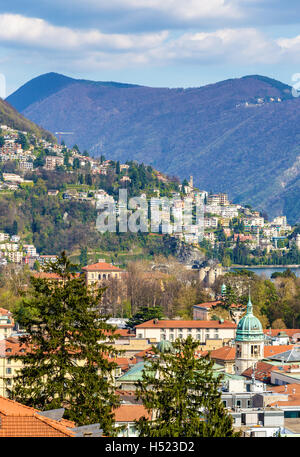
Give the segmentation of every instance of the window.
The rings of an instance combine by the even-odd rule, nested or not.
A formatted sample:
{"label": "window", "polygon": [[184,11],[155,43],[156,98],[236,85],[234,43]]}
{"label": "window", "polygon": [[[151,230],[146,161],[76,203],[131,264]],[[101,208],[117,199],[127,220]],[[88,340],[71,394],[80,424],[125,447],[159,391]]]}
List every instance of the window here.
{"label": "window", "polygon": [[12,369],[10,368],[6,368],[6,374],[11,374],[12,373]]}
{"label": "window", "polygon": [[224,400],[223,403],[224,407],[227,407],[227,400]]}
{"label": "window", "polygon": [[255,357],[259,355],[260,355],[260,346],[258,345],[251,345],[251,356]]}
{"label": "window", "polygon": [[236,405],[237,407],[241,407],[241,400],[236,400]]}

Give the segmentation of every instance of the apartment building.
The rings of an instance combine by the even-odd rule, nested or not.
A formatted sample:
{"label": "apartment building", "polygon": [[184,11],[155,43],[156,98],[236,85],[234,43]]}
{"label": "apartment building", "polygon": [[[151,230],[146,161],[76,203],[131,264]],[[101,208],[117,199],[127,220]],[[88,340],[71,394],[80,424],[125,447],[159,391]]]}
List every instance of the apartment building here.
{"label": "apartment building", "polygon": [[236,328],[236,324],[232,322],[222,320],[218,321],[210,320],[206,321],[202,320],[163,320],[153,319],[136,326],[136,332],[137,338],[150,338],[158,342],[165,340],[173,341],[177,338],[185,339],[190,336],[201,344],[205,344],[207,339],[220,339],[225,342],[227,342],[235,338]]}

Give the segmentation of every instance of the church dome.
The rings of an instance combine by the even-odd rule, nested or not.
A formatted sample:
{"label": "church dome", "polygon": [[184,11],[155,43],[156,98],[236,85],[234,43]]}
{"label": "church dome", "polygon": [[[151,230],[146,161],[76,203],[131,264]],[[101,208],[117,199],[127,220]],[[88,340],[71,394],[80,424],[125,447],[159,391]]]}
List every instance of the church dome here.
{"label": "church dome", "polygon": [[172,342],[170,342],[166,340],[163,340],[157,345],[157,349],[162,353],[171,352],[173,351],[173,347],[171,343]]}
{"label": "church dome", "polygon": [[264,337],[262,326],[258,318],[253,315],[253,308],[250,297],[249,295],[249,300],[247,306],[247,311],[245,315],[241,318],[237,326],[236,337],[236,341],[263,341]]}

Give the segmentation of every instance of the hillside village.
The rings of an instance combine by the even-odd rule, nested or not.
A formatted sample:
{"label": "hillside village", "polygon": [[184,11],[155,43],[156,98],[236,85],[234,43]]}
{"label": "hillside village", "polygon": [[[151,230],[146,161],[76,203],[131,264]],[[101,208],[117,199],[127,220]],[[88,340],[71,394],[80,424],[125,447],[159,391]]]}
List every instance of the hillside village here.
{"label": "hillside village", "polygon": [[[148,223],[147,231],[167,234],[179,240],[192,245],[200,251],[200,258],[206,257],[215,259],[225,267],[235,264],[295,264],[300,263],[297,252],[300,246],[300,235],[289,225],[285,216],[279,216],[268,222],[265,214],[246,206],[231,203],[225,193],[215,194],[196,188],[191,177],[181,183],[177,180],[172,180],[156,170],[152,170],[153,184],[140,188],[139,181],[135,182],[135,171],[130,163],[121,164],[102,158],[98,160],[81,153],[75,145],[73,149],[66,148],[64,144],[59,145],[23,132],[1,125],[0,160],[2,170],[0,178],[0,196],[23,189],[32,189],[33,193],[38,179],[43,178],[40,174],[43,170],[48,173],[60,172],[67,176],[76,176],[77,184],[64,184],[62,188],[50,188],[48,183],[48,196],[65,201],[75,201],[92,205],[100,214],[103,209],[111,208],[119,222],[122,211],[129,215],[134,211],[124,207],[119,199],[118,190],[123,189],[129,190],[130,196],[142,197],[147,202],[150,216],[157,210],[160,218],[156,224]],[[34,264],[35,260],[40,260],[38,249],[35,245],[27,242],[18,231],[17,225],[8,233],[2,230],[0,237],[1,261],[3,266],[6,262]],[[186,223],[182,216],[189,205],[193,208],[203,208],[198,220],[193,213],[192,223]],[[95,179],[102,176],[112,180],[113,185],[106,189],[100,188]],[[161,197],[168,197],[168,205],[162,203]],[[41,255],[54,255],[49,250]]]}

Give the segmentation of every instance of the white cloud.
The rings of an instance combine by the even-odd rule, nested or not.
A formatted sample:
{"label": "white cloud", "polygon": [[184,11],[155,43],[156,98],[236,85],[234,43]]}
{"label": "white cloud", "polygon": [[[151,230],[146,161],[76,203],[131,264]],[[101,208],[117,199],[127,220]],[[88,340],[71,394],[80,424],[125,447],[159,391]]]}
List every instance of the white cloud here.
{"label": "white cloud", "polygon": [[[95,0],[86,0],[85,3],[86,6],[101,10],[112,10],[118,8],[125,10],[148,10],[167,13],[169,17],[177,17],[181,19],[193,20],[207,18],[207,19],[220,17],[233,18],[241,17],[242,12],[239,6],[239,1],[235,0],[162,0],[110,0],[110,2]],[[78,0],[74,1],[78,4]]]}
{"label": "white cloud", "polygon": [[105,34],[96,29],[84,30],[73,30],[67,27],[61,27],[52,25],[40,18],[30,18],[19,15],[7,14],[0,14],[0,43],[10,42],[17,43],[21,45],[30,45],[36,48],[42,47],[50,49],[77,50],[81,48],[115,50],[142,49],[156,46],[166,39],[168,32],[164,31],[153,33],[136,35],[130,34]]}
{"label": "white cloud", "polygon": [[[173,64],[177,62],[189,62],[201,64],[231,63],[235,65],[270,64],[285,62],[289,59],[293,61],[300,61],[300,36],[292,38],[271,39],[255,28],[225,28],[210,32],[202,32],[184,33],[175,36],[168,31],[160,31],[156,33],[128,34],[104,33],[96,28],[84,29],[73,29],[69,27],[57,26],[39,18],[10,14],[0,14],[0,46],[14,48],[21,54],[26,49],[31,51],[27,56],[34,55],[38,59],[45,61],[51,53],[51,58],[55,67],[55,62],[63,62],[69,67],[90,69],[105,68],[126,68]],[[156,0],[140,0],[142,4],[150,4],[158,7],[160,3]],[[219,0],[210,0],[215,5],[228,6],[227,2]],[[166,5],[179,4],[176,0],[166,0]],[[138,0],[126,0],[126,4],[134,5]],[[110,0],[124,4],[125,0]],[[207,6],[206,14],[212,11]],[[195,0],[190,0],[190,5]]]}

